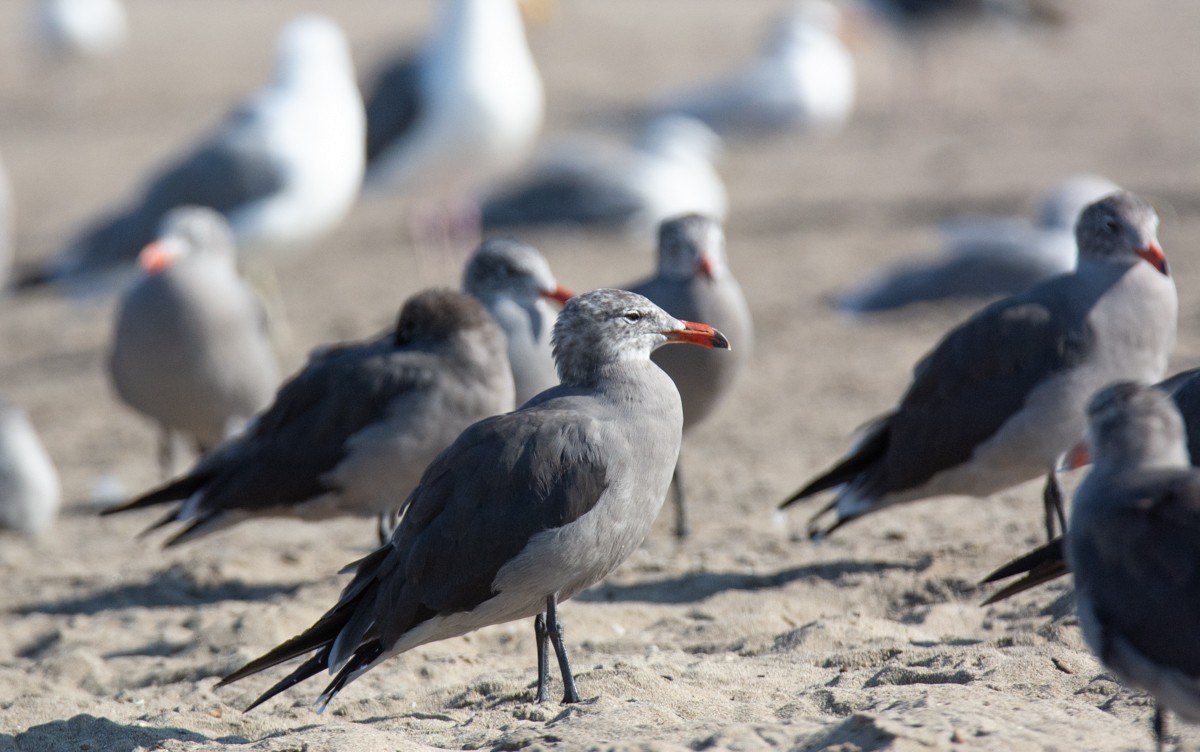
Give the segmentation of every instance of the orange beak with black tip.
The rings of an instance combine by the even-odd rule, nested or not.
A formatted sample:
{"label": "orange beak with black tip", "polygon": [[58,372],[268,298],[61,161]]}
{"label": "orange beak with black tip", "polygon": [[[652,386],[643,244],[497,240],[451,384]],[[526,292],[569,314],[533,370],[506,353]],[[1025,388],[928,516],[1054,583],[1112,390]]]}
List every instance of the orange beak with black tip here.
{"label": "orange beak with black tip", "polygon": [[564,304],[575,295],[569,290],[560,285],[552,290],[545,290],[541,291],[541,296],[557,302],[560,304]]}
{"label": "orange beak with black tip", "polygon": [[1065,471],[1074,470],[1084,467],[1091,464],[1090,448],[1086,440],[1080,442],[1065,455],[1060,464],[1060,469]]}
{"label": "orange beak with black tip", "polygon": [[730,343],[724,335],[713,327],[703,324],[680,320],[685,329],[679,330],[670,330],[661,333],[667,338],[668,343],[683,343],[700,345],[706,347],[720,349],[730,349]]}
{"label": "orange beak with black tip", "polygon": [[1145,260],[1153,266],[1161,273],[1165,275],[1169,275],[1168,266],[1164,252],[1157,243],[1152,242],[1145,247],[1135,249],[1135,253],[1141,258]]}

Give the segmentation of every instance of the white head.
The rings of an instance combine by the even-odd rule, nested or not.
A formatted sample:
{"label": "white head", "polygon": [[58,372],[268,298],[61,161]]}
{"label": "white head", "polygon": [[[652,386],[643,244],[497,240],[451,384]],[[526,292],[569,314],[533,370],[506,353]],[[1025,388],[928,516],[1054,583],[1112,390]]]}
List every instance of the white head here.
{"label": "white head", "polygon": [[223,215],[207,207],[193,206],[182,206],[171,210],[161,221],[158,236],[155,241],[146,246],[139,255],[139,263],[147,274],[156,274],[186,259],[203,257],[223,260],[232,267],[236,260],[235,240],[231,229]]}
{"label": "white head", "polygon": [[1042,229],[1072,231],[1082,210],[1090,204],[1110,194],[1120,191],[1120,186],[1101,176],[1090,174],[1079,174],[1068,177],[1039,199],[1036,218],[1036,224]]}
{"label": "white head", "polygon": [[1153,208],[1143,199],[1128,191],[1119,191],[1087,206],[1080,216],[1075,231],[1080,258],[1104,262],[1131,263],[1140,258],[1153,266],[1164,275],[1168,274],[1167,263],[1156,234],[1159,219]]}
{"label": "white head", "polygon": [[677,280],[689,280],[701,276],[710,280],[726,271],[725,238],[720,221],[701,214],[688,214],[663,221],[659,228],[658,243],[658,272],[660,276]]}
{"label": "white head", "polygon": [[501,237],[486,240],[479,246],[470,259],[465,269],[462,284],[465,291],[481,300],[487,300],[494,297],[508,297],[530,306],[542,297],[564,303],[572,294],[558,284],[545,258],[532,246],[512,238]]}
{"label": "white head", "polygon": [[276,80],[283,83],[324,78],[332,78],[354,80],[354,68],[349,45],[340,27],[330,19],[319,15],[303,15],[292,20],[283,27],[278,36],[276,64]]}
{"label": "white head", "polygon": [[654,118],[643,127],[634,143],[637,148],[649,153],[686,159],[694,159],[712,162],[722,151],[722,141],[714,131],[702,122],[684,115],[666,114]]}

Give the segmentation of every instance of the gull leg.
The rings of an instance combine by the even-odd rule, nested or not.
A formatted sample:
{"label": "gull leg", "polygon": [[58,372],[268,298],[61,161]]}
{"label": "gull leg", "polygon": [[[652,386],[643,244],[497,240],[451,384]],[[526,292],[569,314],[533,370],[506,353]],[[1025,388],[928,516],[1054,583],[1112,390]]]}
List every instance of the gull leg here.
{"label": "gull leg", "polygon": [[1061,489],[1057,481],[1055,472],[1051,470],[1047,477],[1043,493],[1044,515],[1044,521],[1048,541],[1055,539],[1056,526],[1065,534],[1066,524],[1063,499]]}
{"label": "gull leg", "polygon": [[546,626],[549,638],[555,650],[564,685],[564,694],[562,702],[565,704],[576,703],[581,700],[574,679],[563,642],[563,628],[557,617],[557,596],[553,594],[547,597]]}
{"label": "gull leg", "polygon": [[544,703],[547,699],[547,689],[549,673],[548,661],[549,657],[548,652],[549,646],[548,633],[545,614],[538,614],[534,620],[535,638],[537,649],[538,681],[535,703]]}
{"label": "gull leg", "polygon": [[161,479],[165,481],[173,479],[178,460],[177,443],[173,431],[165,425],[160,425],[157,456]]}
{"label": "gull leg", "polygon": [[686,506],[686,497],[681,468],[681,457],[677,462],[673,473],[671,487],[672,500],[675,511],[675,523],[673,532],[677,540],[683,541],[690,535],[690,526]]}
{"label": "gull leg", "polygon": [[1162,752],[1164,746],[1164,742],[1166,731],[1166,711],[1156,701],[1155,712],[1152,723],[1152,726],[1156,742],[1156,748],[1157,752]]}
{"label": "gull leg", "polygon": [[388,512],[384,512],[379,515],[377,523],[377,534],[379,539],[380,545],[385,545],[389,543],[397,525],[394,515]]}

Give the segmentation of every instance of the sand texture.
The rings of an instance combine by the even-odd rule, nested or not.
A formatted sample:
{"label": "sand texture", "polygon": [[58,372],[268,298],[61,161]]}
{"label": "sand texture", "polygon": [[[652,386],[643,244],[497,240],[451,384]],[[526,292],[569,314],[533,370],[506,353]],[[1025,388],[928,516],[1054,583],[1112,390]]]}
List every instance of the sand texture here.
{"label": "sand texture", "polygon": [[[923,57],[876,34],[860,47],[860,107],[844,132],[829,138],[786,137],[730,145],[720,166],[730,193],[729,256],[750,300],[758,331],[752,366],[729,403],[685,441],[695,533],[677,546],[664,513],[644,546],[610,579],[560,608],[584,702],[532,704],[535,664],[532,623],[512,623],[411,651],[351,684],[322,716],[310,709],[323,684],[311,681],[247,715],[240,710],[282,674],[280,669],[215,692],[217,678],[306,627],[332,604],[345,580],[334,572],[370,549],[375,527],[363,521],[253,523],[165,553],[159,535],[136,538],[154,514],[98,518],[88,500],[102,478],[134,493],[157,481],[154,427],[115,401],[103,370],[115,304],[45,295],[0,301],[0,391],[28,409],[62,475],[67,503],[57,527],[39,542],[0,533],[0,751],[507,749],[537,748],[934,750],[1149,749],[1150,698],[1121,687],[1085,648],[1063,583],[988,609],[975,582],[994,566],[1041,541],[1040,485],[1028,484],[987,500],[941,499],[887,511],[813,545],[803,535],[811,504],[778,514],[775,505],[844,451],[856,426],[890,407],[908,382],[911,365],[973,306],[928,306],[860,322],[833,313],[828,298],[880,264],[932,249],[937,222],[957,214],[1027,212],[1030,197],[1071,172],[1094,171],[1155,199],[1162,215],[1161,237],[1180,291],[1180,336],[1173,369],[1200,364],[1200,42],[1200,2],[1071,2],[1069,24],[1059,32],[965,34],[931,46]],[[86,220],[122,201],[153,167],[201,134],[270,75],[275,28],[300,7],[328,12],[346,27],[362,70],[426,27],[433,2],[226,0],[130,0],[131,43],[112,61],[62,70],[32,63],[22,35],[26,3],[0,3],[0,147],[17,195],[17,259],[47,258]],[[786,4],[764,0],[563,0],[557,19],[531,34],[547,85],[550,135],[589,126],[666,89],[726,68],[750,54],[762,22]],[[455,284],[454,275],[420,274],[397,200],[364,200],[333,235],[279,271],[294,329],[284,365],[294,369],[312,345],[373,334],[391,321],[402,299],[426,284]],[[545,252],[563,284],[575,289],[620,285],[645,275],[653,260],[641,241],[616,234],[541,232],[523,235]],[[1187,746],[1200,745],[1200,731],[1176,726]]]}

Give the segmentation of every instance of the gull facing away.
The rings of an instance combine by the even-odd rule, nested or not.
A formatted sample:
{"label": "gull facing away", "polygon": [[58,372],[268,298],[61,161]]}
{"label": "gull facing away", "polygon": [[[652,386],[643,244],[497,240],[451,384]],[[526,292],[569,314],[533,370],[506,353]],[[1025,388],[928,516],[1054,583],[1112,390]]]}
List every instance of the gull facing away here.
{"label": "gull facing away", "polygon": [[[913,382],[895,409],[874,421],[845,458],[787,499],[782,506],[833,488],[837,495],[810,520],[809,531],[814,537],[831,531],[854,519],[897,503],[950,494],[982,497],[1046,474],[1045,508],[1048,539],[1053,536],[1056,515],[1062,523],[1061,500],[1054,472],[1060,457],[1077,444],[1084,431],[1086,402],[1097,389],[1122,378],[1153,382],[1161,378],[1176,337],[1177,293],[1156,235],[1158,219],[1150,205],[1132,193],[1118,192],[1087,207],[1076,226],[1080,262],[1074,271],[1036,285],[1025,292],[990,304],[950,332],[914,369]],[[832,509],[837,519],[822,529],[817,520]]]}
{"label": "gull facing away", "polygon": [[484,229],[538,226],[607,227],[622,228],[636,235],[653,236],[662,221],[684,213],[701,213],[723,220],[729,206],[724,184],[712,164],[722,145],[719,137],[703,123],[682,115],[661,115],[645,124],[631,146],[619,148],[607,143],[578,140],[545,151],[536,158],[528,174],[498,189],[484,200],[481,209]]}
{"label": "gull facing away", "polygon": [[316,702],[322,710],[346,684],[390,657],[426,643],[462,635],[484,626],[533,616],[538,653],[538,702],[547,700],[548,642],[554,646],[564,684],[564,704],[581,700],[568,661],[556,606],[606,577],[641,544],[661,506],[679,450],[683,418],[678,391],[663,371],[649,361],[651,350],[670,341],[728,348],[726,337],[710,327],[674,319],[642,296],[625,291],[601,289],[570,299],[555,324],[554,344],[561,385],[542,393],[516,411],[475,423],[433,461],[406,502],[407,509],[389,543],[345,569],[355,573],[336,605],[308,629],[221,680],[219,687],[306,654],[316,652],[251,704],[250,709],[326,669],[335,677]]}
{"label": "gull facing away", "polygon": [[469,259],[463,274],[462,286],[464,291],[479,300],[503,330],[507,345],[507,357],[512,370],[517,407],[537,394],[559,383],[552,352],[551,336],[556,315],[547,300],[564,304],[573,294],[557,282],[545,259],[535,248],[513,238],[493,238],[484,241]]}
{"label": "gull facing away", "polygon": [[233,234],[222,216],[209,208],[186,206],[168,212],[157,240],[147,246],[139,256],[144,275],[122,296],[107,364],[114,390],[124,403],[160,424],[159,465],[164,479],[176,473],[176,436],[187,438],[203,454],[240,429],[249,418],[270,403],[281,376],[268,333],[264,311],[253,290],[238,276]]}
{"label": "gull facing away", "polygon": [[43,534],[52,526],[61,505],[61,487],[56,469],[25,412],[12,402],[0,398],[0,529],[13,530],[25,536],[37,536]]}
{"label": "gull facing away", "polygon": [[[1020,575],[1024,576],[1003,587],[985,600],[981,605],[990,605],[1063,576],[1069,572],[1061,536],[1050,541],[996,569],[982,580],[981,584],[993,583]],[[1200,368],[1180,372],[1156,386],[1172,399],[1184,422],[1187,448],[1200,447]],[[1090,459],[1077,449],[1069,455],[1071,469],[1083,466]],[[1192,464],[1196,465],[1196,453],[1192,451]]]}
{"label": "gull facing away", "polygon": [[367,99],[367,182],[370,187],[401,193],[416,193],[436,200],[459,199],[480,185],[519,165],[528,155],[540,131],[545,109],[542,83],[527,43],[518,0],[442,0],[437,25],[426,46],[416,54],[395,60],[384,67]]}
{"label": "gull facing away", "polygon": [[103,282],[103,276],[130,267],[140,249],[152,240],[165,214],[180,205],[203,205],[222,213],[231,224],[243,260],[253,260],[261,255],[306,248],[340,223],[358,195],[363,171],[365,118],[347,42],[338,25],[320,16],[303,16],[287,23],[279,35],[275,80],[227,117],[209,136],[150,177],[142,191],[126,207],[94,223],[72,241],[60,255],[43,266],[27,270],[16,283],[19,289],[57,282],[90,286]]}
{"label": "gull facing away", "polygon": [[1174,711],[1187,721],[1200,722],[1200,603],[1200,472],[1190,465],[1182,421],[1171,400],[1157,388],[1131,383],[1118,383],[1097,394],[1088,407],[1088,440],[1094,467],[1076,491],[1065,546],[1076,589],[1076,605],[1083,636],[1096,655],[1124,683],[1147,691],[1155,698],[1154,732],[1159,750],[1163,749],[1166,711]]}
{"label": "gull facing away", "polygon": [[345,515],[379,517],[382,531],[420,477],[426,465],[470,423],[513,408],[513,388],[502,332],[478,302],[466,294],[445,290],[430,290],[416,294],[403,304],[395,330],[382,338],[324,348],[313,354],[305,367],[282,386],[271,405],[251,422],[245,432],[203,456],[186,475],[104,514],[180,501],[153,529],[176,522],[186,524],[166,545],[183,543],[247,519],[273,516],[316,520]]}
{"label": "gull facing away", "polygon": [[[713,218],[692,214],[662,222],[659,232],[657,271],[654,276],[633,285],[629,289],[645,296],[674,316],[710,322],[738,343],[737,349],[727,353],[716,353],[708,349],[688,348],[671,348],[656,351],[652,358],[673,380],[680,392],[684,416],[684,433],[707,418],[729,393],[736,379],[749,361],[753,345],[753,325],[750,312],[741,288],[727,265],[724,232],[719,222]],[[686,537],[689,529],[681,455],[673,475],[673,502],[676,512],[674,532],[678,538]]]}
{"label": "gull facing away", "polygon": [[1121,188],[1101,176],[1081,174],[1065,179],[1039,200],[1035,218],[1015,218],[962,217],[943,224],[941,258],[903,262],[874,275],[858,287],[837,295],[837,308],[850,314],[866,314],[895,309],[916,303],[961,298],[979,298],[1018,293],[1037,283],[1075,269],[1077,255],[1074,228],[1080,214],[1086,206]]}
{"label": "gull facing away", "polygon": [[840,38],[841,11],[828,0],[796,0],[790,9],[772,23],[767,32],[762,50],[752,62],[720,79],[666,95],[655,108],[660,112],[689,116],[704,122],[725,138],[741,135],[760,135],[790,131],[837,130],[849,119],[855,102],[855,68],[853,59]]}

